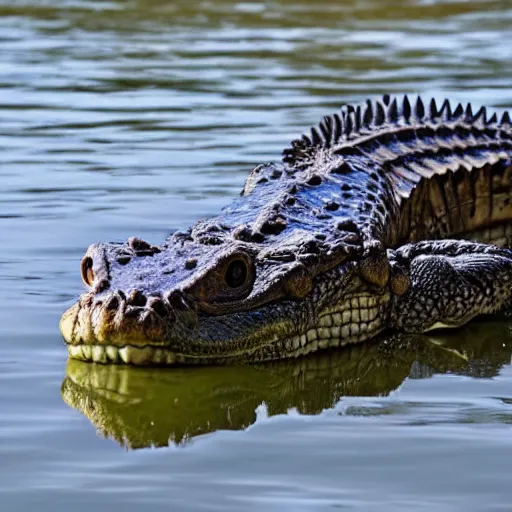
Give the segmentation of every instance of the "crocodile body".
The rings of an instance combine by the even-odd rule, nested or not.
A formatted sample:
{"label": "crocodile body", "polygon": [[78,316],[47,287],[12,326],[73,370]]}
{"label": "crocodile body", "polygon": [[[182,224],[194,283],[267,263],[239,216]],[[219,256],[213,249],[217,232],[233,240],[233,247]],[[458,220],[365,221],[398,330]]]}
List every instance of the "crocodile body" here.
{"label": "crocodile body", "polygon": [[512,130],[509,114],[488,116],[485,107],[474,113],[470,105],[452,107],[448,101],[439,105],[384,96],[382,100],[342,108],[340,113],[328,117],[284,151],[282,161],[258,166],[249,174],[241,194],[215,218],[199,221],[186,232],[175,232],[159,247],[133,237],[126,242],[91,245],[82,261],[82,276],[89,290],[62,316],[60,327],[72,358],[108,363],[155,364],[193,363],[197,364],[271,360],[304,355],[315,351],[367,340],[387,328],[413,332],[460,326],[479,314],[491,313],[507,307],[512,295],[512,252],[506,248],[512,234]]}

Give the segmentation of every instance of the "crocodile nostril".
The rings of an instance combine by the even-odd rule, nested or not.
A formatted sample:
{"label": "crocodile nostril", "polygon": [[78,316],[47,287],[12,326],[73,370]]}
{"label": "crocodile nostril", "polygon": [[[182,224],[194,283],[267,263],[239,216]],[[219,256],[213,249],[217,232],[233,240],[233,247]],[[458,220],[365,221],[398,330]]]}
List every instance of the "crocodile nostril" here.
{"label": "crocodile nostril", "polygon": [[87,256],[82,259],[81,266],[81,276],[84,283],[89,286],[92,286],[95,278],[94,273],[92,268],[93,266],[93,261],[91,257]]}

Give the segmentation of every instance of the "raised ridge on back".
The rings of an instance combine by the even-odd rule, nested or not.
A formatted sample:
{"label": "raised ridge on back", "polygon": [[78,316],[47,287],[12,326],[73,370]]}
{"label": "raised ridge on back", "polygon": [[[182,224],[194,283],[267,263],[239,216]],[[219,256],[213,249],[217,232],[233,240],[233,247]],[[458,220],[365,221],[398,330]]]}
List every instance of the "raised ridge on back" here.
{"label": "raised ridge on back", "polygon": [[[310,133],[292,141],[291,146],[283,151],[283,161],[290,167],[300,168],[309,163],[312,156],[321,148],[331,148],[335,151],[341,151],[345,148],[354,148],[383,134],[388,134],[396,128],[418,128],[422,126],[451,126],[455,124],[462,126],[474,126],[483,130],[491,130],[489,134],[492,139],[496,134],[493,130],[510,130],[511,120],[509,112],[505,110],[499,122],[496,112],[487,119],[487,109],[482,105],[475,114],[470,102],[464,107],[460,102],[453,110],[449,99],[445,99],[439,109],[434,98],[430,98],[427,109],[423,99],[418,95],[413,107],[407,95],[400,99],[386,94],[379,100],[368,99],[365,104],[352,105],[348,104],[344,105],[339,112],[324,117],[320,123],[310,129]],[[504,139],[510,142],[511,138],[509,133]]]}

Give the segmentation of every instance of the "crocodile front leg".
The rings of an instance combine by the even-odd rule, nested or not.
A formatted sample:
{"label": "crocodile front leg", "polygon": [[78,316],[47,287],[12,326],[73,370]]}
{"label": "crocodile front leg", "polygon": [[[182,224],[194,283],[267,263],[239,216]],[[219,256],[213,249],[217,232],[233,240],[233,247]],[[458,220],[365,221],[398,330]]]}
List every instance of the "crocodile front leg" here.
{"label": "crocodile front leg", "polygon": [[456,327],[464,324],[477,315],[493,313],[505,308],[512,299],[512,251],[495,246],[459,240],[443,240],[441,241],[428,241],[405,245],[394,251],[389,251],[389,256],[392,266],[399,268],[401,273],[409,276],[409,285],[406,291],[400,295],[395,295],[392,303],[391,322],[398,329],[409,332],[424,332],[439,328]]}

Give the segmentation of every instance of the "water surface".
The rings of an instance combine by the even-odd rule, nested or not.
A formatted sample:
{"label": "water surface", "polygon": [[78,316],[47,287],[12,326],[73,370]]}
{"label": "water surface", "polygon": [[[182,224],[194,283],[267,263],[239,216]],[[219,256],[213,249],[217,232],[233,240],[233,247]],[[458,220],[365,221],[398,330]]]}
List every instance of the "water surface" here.
{"label": "water surface", "polygon": [[338,353],[262,367],[155,370],[103,367],[67,361],[57,326],[60,314],[80,293],[79,261],[90,242],[106,240],[118,241],[134,234],[158,244],[171,230],[184,228],[200,217],[215,215],[240,189],[253,164],[276,159],[289,141],[342,103],[385,93],[419,93],[488,105],[499,111],[512,106],[512,9],[506,1],[407,0],[238,2],[28,0],[0,1],[0,393],[0,487],[2,510],[173,510],[499,510],[510,510],[512,501],[512,406],[511,325],[504,320],[477,322],[450,336],[389,341]]}

